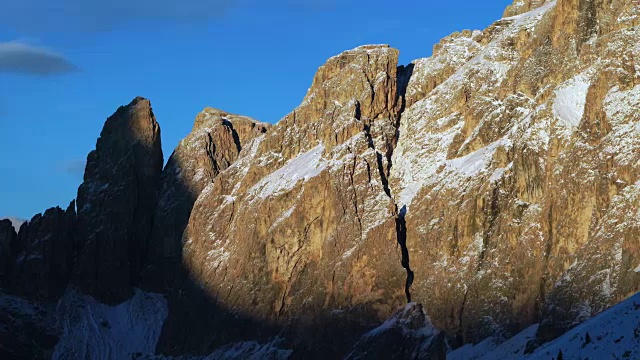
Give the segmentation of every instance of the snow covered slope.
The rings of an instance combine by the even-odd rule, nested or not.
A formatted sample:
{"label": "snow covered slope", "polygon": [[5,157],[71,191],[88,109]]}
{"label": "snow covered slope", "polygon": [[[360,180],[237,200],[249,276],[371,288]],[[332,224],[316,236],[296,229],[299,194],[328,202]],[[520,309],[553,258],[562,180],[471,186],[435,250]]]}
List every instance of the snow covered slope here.
{"label": "snow covered slope", "polygon": [[534,339],[538,326],[534,325],[523,331],[505,342],[498,344],[492,337],[474,346],[467,345],[448,354],[446,359],[455,360],[466,360],[519,359],[536,360],[558,358],[558,354],[562,353],[562,359],[640,359],[640,292],[610,309],[572,329],[555,340],[542,345],[529,354],[525,354],[528,342]]}
{"label": "snow covered slope", "polygon": [[255,341],[251,341],[228,344],[217,349],[211,353],[205,356],[184,356],[174,357],[161,355],[153,356],[144,356],[139,359],[144,360],[260,360],[264,359],[275,360],[284,360],[289,359],[293,351],[281,348],[281,339],[276,337],[266,344],[261,344]]}
{"label": "snow covered slope", "polygon": [[420,304],[414,303],[409,303],[399,310],[390,318],[379,326],[363,335],[347,356],[346,360],[373,359],[425,359],[425,360],[442,358],[446,352],[446,347],[443,334],[434,327]]}
{"label": "snow covered slope", "polygon": [[136,288],[133,298],[115,306],[110,306],[99,303],[93,298],[69,289],[57,304],[57,316],[62,332],[60,340],[55,348],[52,359],[82,359],[107,360],[130,359],[134,356],[154,354],[156,346],[163,324],[168,314],[168,308],[165,300],[161,295],[142,292]]}

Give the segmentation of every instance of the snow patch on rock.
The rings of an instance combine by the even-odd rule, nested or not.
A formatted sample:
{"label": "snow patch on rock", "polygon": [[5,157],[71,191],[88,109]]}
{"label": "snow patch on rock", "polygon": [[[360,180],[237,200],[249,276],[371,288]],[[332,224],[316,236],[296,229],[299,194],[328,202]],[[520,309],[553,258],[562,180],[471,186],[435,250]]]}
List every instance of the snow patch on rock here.
{"label": "snow patch on rock", "polygon": [[447,170],[465,177],[470,177],[475,176],[487,168],[490,163],[497,148],[504,143],[508,143],[505,140],[501,139],[462,157],[449,160],[446,162]]}
{"label": "snow patch on rock", "polygon": [[322,157],[325,149],[323,144],[319,144],[307,152],[299,154],[298,156],[290,160],[281,168],[266,176],[250,189],[249,193],[260,199],[264,199],[280,193],[292,190],[299,181],[306,181],[320,174],[327,167],[327,163]]}
{"label": "snow patch on rock", "polygon": [[556,97],[552,107],[556,118],[563,127],[570,129],[576,128],[582,118],[586,101],[587,93],[590,83],[586,74],[583,73],[567,81],[555,90]]}
{"label": "snow patch on rock", "polygon": [[295,205],[290,208],[282,213],[280,215],[274,222],[269,229],[269,231],[273,231],[278,225],[287,219],[291,216],[296,207],[296,205]]}

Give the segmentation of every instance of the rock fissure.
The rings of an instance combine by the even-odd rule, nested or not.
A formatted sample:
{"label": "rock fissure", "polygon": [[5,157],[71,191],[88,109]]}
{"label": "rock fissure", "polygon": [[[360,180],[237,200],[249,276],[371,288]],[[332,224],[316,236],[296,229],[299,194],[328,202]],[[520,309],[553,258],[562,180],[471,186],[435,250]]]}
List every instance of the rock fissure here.
{"label": "rock fissure", "polygon": [[[392,192],[389,183],[388,174],[390,174],[392,166],[392,156],[400,135],[400,128],[401,118],[406,106],[406,101],[405,96],[408,84],[413,72],[413,64],[406,66],[398,66],[396,74],[396,85],[395,104],[397,111],[395,118],[393,122],[394,132],[391,141],[386,138],[386,150],[384,154],[376,148],[371,129],[371,124],[364,124],[363,130],[369,147],[375,151],[378,171],[383,189],[388,198],[393,200]],[[405,216],[407,211],[406,204],[398,211],[399,205],[394,202],[395,212],[395,222],[397,243],[400,247],[401,251],[401,265],[406,271],[405,285],[404,286],[407,303],[411,302],[412,298],[410,289],[414,280],[414,273],[410,265],[410,257],[407,245],[407,228]],[[356,119],[362,121],[360,102],[356,101],[355,115]],[[372,93],[374,93],[374,87],[369,78],[367,77]],[[385,157],[387,161],[385,168],[384,159]]]}
{"label": "rock fissure", "polygon": [[[403,113],[406,107],[406,92],[409,81],[413,73],[414,66],[411,64],[407,66],[398,66],[396,74],[396,93],[395,106],[399,105],[397,114],[394,124],[394,132],[392,141],[387,144],[387,150],[385,154],[387,161],[387,165],[386,174],[384,167],[382,153],[376,151],[377,162],[381,179],[386,194],[391,200],[393,198],[387,174],[390,174],[393,165],[392,161],[392,157],[400,135],[400,126]],[[411,289],[414,279],[414,273],[410,265],[410,257],[407,245],[407,227],[405,218],[407,210],[406,204],[398,210],[399,205],[394,202],[395,212],[395,221],[397,242],[401,250],[401,265],[406,271],[405,286],[404,286],[407,303],[411,303],[412,299],[411,293]]]}
{"label": "rock fissure", "polygon": [[405,269],[407,274],[405,284],[405,292],[407,303],[411,303],[412,299],[410,289],[413,283],[414,279],[414,273],[410,266],[410,260],[409,253],[406,242],[407,242],[407,232],[405,216],[406,212],[406,207],[403,207],[397,215],[395,220],[396,224],[397,241],[401,248],[401,252],[402,256],[401,263],[402,267]]}
{"label": "rock fissure", "polygon": [[220,168],[217,161],[215,156],[216,152],[216,148],[214,140],[211,134],[207,132],[207,145],[206,152],[212,164],[213,171],[217,174],[220,170]]}
{"label": "rock fissure", "polygon": [[357,165],[356,160],[357,162],[357,157],[353,156],[353,163],[351,167],[349,174],[350,186],[353,190],[353,204],[356,218],[361,236],[362,239],[363,235],[363,228],[361,215],[359,209],[359,204],[358,195],[356,189],[356,183],[354,179],[355,170]]}

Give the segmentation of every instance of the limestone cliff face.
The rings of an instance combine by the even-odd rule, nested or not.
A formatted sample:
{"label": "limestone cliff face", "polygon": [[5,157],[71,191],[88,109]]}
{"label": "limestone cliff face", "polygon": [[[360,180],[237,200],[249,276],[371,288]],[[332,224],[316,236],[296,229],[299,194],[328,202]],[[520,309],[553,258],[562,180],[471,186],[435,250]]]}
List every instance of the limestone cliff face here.
{"label": "limestone cliff face", "polygon": [[105,302],[112,303],[123,301],[131,295],[131,286],[137,283],[142,264],[148,251],[154,209],[157,202],[157,190],[163,163],[159,127],[148,100],[136,97],[129,105],[119,108],[106,122],[94,150],[88,155],[83,184],[78,188],[77,207],[77,229],[80,251],[76,267],[76,283],[86,292]]}
{"label": "limestone cliff face", "polygon": [[385,317],[405,301],[404,283],[406,275],[400,264],[401,252],[396,240],[395,210],[386,183],[400,105],[397,92],[397,50],[384,46],[367,46],[354,49],[332,58],[320,68],[303,103],[267,132],[244,145],[236,161],[206,186],[196,201],[184,237],[183,260],[195,280],[228,311],[270,324],[292,323],[308,325],[323,318],[353,318],[355,322],[373,324],[381,317]]}
{"label": "limestone cliff face", "polygon": [[320,68],[303,103],[265,134],[248,141],[230,167],[214,176],[195,201],[184,236],[183,260],[196,282],[228,311],[272,323],[302,322],[331,314],[347,319],[355,309],[377,319],[385,318],[408,296],[424,305],[435,325],[464,343],[497,334],[507,335],[541,320],[540,339],[548,338],[640,289],[638,242],[639,118],[635,109],[639,107],[638,6],[635,1],[558,1],[517,1],[489,29],[455,33],[434,46],[434,55],[397,68],[397,51],[384,46],[364,46],[331,58]]}
{"label": "limestone cliff face", "polygon": [[182,248],[182,237],[195,201],[206,186],[212,182],[215,177],[234,163],[243,147],[250,141],[266,132],[270,126],[247,117],[230,114],[217,109],[207,108],[197,116],[191,133],[182,140],[171,156],[161,176],[159,202],[155,210],[152,242],[149,248],[153,260],[164,258],[180,257]]}
{"label": "limestone cliff face", "polygon": [[[640,289],[640,276],[634,270],[638,265],[638,196],[639,165],[637,111],[640,92],[638,6],[636,1],[618,1],[608,5],[593,1],[562,1],[516,2],[503,18],[484,31],[471,33],[458,51],[449,50],[441,62],[458,69],[448,78],[435,80],[428,75],[434,59],[417,60],[407,92],[409,106],[403,114],[389,184],[399,206],[407,205],[407,242],[415,277],[412,293],[415,301],[422,302],[436,325],[466,341],[478,340],[496,332],[508,334],[543,319],[540,335],[550,337]],[[475,52],[471,61],[456,55],[471,46]],[[429,92],[411,90],[434,88]]]}
{"label": "limestone cliff face", "polygon": [[[181,141],[171,156],[161,175],[158,205],[155,210],[151,242],[142,284],[145,289],[164,293],[172,308],[164,327],[159,347],[159,351],[179,354],[185,351],[205,352],[211,349],[211,343],[222,344],[241,339],[251,341],[251,326],[246,326],[232,316],[228,320],[215,304],[216,300],[204,294],[202,289],[191,280],[192,275],[183,263],[183,238],[195,201],[204,189],[213,182],[216,177],[235,162],[243,148],[255,138],[267,132],[270,126],[247,117],[230,114],[217,109],[207,108],[196,117],[192,133]],[[214,329],[228,329],[222,332]],[[237,330],[228,330],[230,326]]]}

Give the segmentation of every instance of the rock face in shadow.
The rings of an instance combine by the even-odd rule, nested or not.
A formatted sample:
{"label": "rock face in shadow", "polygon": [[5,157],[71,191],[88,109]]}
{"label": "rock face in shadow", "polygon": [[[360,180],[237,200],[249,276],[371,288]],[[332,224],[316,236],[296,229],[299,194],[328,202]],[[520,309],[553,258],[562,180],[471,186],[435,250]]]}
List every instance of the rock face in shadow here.
{"label": "rock face in shadow", "polygon": [[5,285],[9,274],[13,266],[18,249],[17,248],[17,234],[11,221],[7,219],[0,220],[0,285]]}
{"label": "rock face in shadow", "polygon": [[46,300],[55,300],[61,296],[70,281],[74,262],[74,248],[76,217],[75,202],[71,202],[66,211],[58,207],[49,209],[42,214],[38,214],[21,226],[17,239],[17,256],[14,260],[10,277],[9,287],[12,291],[25,297]]}
{"label": "rock face in shadow", "polygon": [[106,121],[95,150],[89,154],[83,183],[78,190],[78,214],[76,214],[76,201],[72,202],[66,210],[56,207],[37,215],[22,225],[16,237],[8,219],[0,224],[0,255],[2,259],[3,285],[5,289],[31,299],[54,301],[61,296],[67,286],[71,283],[104,302],[117,303],[127,299],[130,294],[132,286],[138,284],[143,262],[147,259],[154,208],[157,202],[157,189],[163,163],[159,128],[147,99],[136,98],[127,107],[121,107]]}
{"label": "rock face in shadow", "polygon": [[6,295],[4,285],[0,293],[0,357],[4,360],[41,359],[51,359],[54,348],[59,339],[59,335],[48,314],[49,308],[13,295]]}
{"label": "rock face in shadow", "polygon": [[75,281],[85,293],[92,295],[101,301],[109,303],[121,302],[131,296],[132,286],[138,283],[142,264],[146,256],[151,232],[153,215],[157,200],[158,188],[163,162],[159,126],[152,111],[150,102],[143,98],[136,98],[128,105],[119,108],[106,122],[94,150],[88,155],[83,184],[79,187],[77,200],[78,214],[78,243],[80,251],[77,261]]}
{"label": "rock face in shadow", "polygon": [[395,312],[392,317],[379,326],[363,335],[346,358],[347,360],[370,359],[404,359],[427,360],[442,360],[446,359],[447,346],[444,335],[432,325],[429,319],[424,312],[421,304],[410,303]]}

